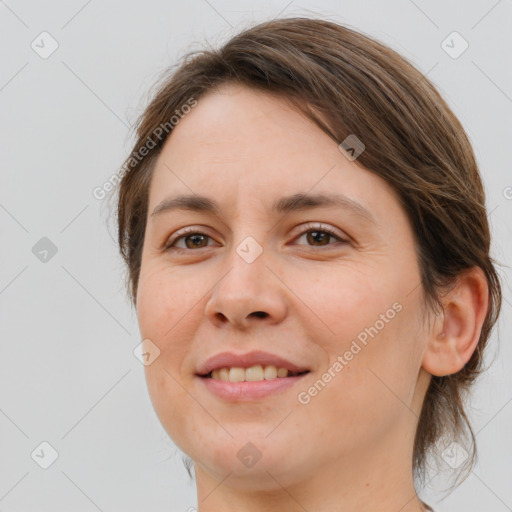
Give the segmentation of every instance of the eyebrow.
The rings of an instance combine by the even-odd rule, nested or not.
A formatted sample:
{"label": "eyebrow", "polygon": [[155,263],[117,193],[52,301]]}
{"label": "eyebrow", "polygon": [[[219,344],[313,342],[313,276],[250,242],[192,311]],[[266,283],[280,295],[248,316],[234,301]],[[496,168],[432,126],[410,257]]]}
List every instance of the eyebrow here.
{"label": "eyebrow", "polygon": [[[358,202],[346,196],[337,194],[327,193],[308,194],[300,193],[295,194],[283,197],[274,202],[270,210],[276,214],[285,214],[290,212],[310,210],[314,208],[336,206],[349,211],[361,217],[370,223],[377,224],[376,218],[368,209]],[[221,209],[216,201],[207,197],[193,194],[167,198],[160,202],[151,213],[151,217],[157,216],[169,211],[178,209],[199,212],[209,213],[221,217]]]}

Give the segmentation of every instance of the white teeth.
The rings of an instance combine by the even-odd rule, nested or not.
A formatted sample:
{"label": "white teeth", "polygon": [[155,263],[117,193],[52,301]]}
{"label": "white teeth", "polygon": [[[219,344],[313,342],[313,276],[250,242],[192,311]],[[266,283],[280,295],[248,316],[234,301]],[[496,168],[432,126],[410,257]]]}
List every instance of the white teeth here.
{"label": "white teeth", "polygon": [[272,366],[268,365],[270,366],[266,366],[264,370],[264,376],[265,380],[268,380],[273,379],[277,377],[277,370],[275,366]]}
{"label": "white teeth", "polygon": [[286,377],[288,374],[288,370],[285,368],[280,368],[278,369],[277,370],[277,377]]}
{"label": "white teeth", "polygon": [[260,381],[264,380],[264,375],[263,368],[261,365],[257,365],[247,368],[245,371],[245,380],[248,381]]}
{"label": "white teeth", "polygon": [[237,367],[232,367],[229,371],[229,381],[232,382],[241,382],[245,380],[245,371],[243,368]]}
{"label": "white teeth", "polygon": [[216,369],[211,372],[211,377],[216,380],[220,380],[234,382],[271,380],[271,379],[287,377],[289,373],[287,368],[278,368],[272,365],[267,365],[264,367],[261,365],[256,365],[248,368],[236,367]]}

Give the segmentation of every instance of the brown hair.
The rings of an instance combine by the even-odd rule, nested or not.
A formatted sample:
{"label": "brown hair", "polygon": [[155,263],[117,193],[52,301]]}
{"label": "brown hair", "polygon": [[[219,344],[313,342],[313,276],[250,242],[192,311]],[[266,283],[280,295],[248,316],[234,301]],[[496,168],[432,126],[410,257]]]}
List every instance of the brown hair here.
{"label": "brown hair", "polygon": [[[490,234],[485,205],[485,196],[473,150],[461,124],[430,81],[408,61],[390,48],[354,30],[326,20],[294,17],[269,21],[245,30],[232,38],[220,48],[190,52],[175,70],[166,76],[136,125],[137,141],[123,167],[130,167],[120,181],[117,210],[119,247],[128,269],[128,286],[131,299],[135,305],[148,205],[148,191],[154,165],[166,139],[154,136],[192,98],[196,99],[223,83],[236,82],[286,98],[324,130],[338,144],[352,133],[365,144],[365,149],[358,157],[359,163],[388,182],[397,193],[413,226],[425,303],[435,310],[442,307],[441,292],[465,270],[475,266],[481,267],[489,284],[489,308],[482,328],[478,346],[463,369],[456,374],[432,378],[423,405],[414,443],[413,466],[415,475],[424,478],[427,458],[441,438],[460,440],[467,426],[471,446],[466,468],[470,471],[476,461],[475,438],[464,408],[464,395],[482,370],[484,349],[501,308],[501,286],[490,252]],[[133,159],[151,139],[156,146],[143,158]]]}

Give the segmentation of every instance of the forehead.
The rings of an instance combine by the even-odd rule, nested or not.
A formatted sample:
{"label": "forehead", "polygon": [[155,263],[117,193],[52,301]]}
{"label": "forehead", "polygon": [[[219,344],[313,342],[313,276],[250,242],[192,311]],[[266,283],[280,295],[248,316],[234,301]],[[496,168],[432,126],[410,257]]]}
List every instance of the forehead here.
{"label": "forehead", "polygon": [[344,157],[333,140],[315,124],[282,98],[243,86],[229,84],[200,98],[196,107],[180,121],[166,141],[156,165],[150,191],[150,212],[169,194],[194,194],[218,198],[219,203],[259,206],[263,200],[269,209],[278,197],[300,193],[324,193],[339,192],[361,203],[371,210],[373,201],[382,200],[379,195],[393,193],[384,181],[358,164]]}
{"label": "forehead", "polygon": [[198,101],[198,105],[176,126],[167,142],[179,151],[188,152],[187,156],[199,160],[204,157],[211,164],[212,156],[222,160],[234,159],[239,160],[244,158],[272,159],[274,155],[286,155],[291,158],[296,153],[304,154],[321,151],[326,142],[319,146],[326,135],[308,119],[282,97],[236,84],[226,84],[218,89],[209,92]]}

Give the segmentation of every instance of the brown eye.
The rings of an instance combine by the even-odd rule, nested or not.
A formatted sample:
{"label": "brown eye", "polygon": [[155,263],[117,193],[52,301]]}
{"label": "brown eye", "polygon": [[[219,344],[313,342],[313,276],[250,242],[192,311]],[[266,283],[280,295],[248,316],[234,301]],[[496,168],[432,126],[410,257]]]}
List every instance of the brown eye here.
{"label": "brown eye", "polygon": [[[204,233],[192,229],[179,235],[166,244],[165,250],[170,251],[190,251],[209,247],[208,240],[213,240],[210,236]],[[317,226],[308,226],[309,229],[303,231],[296,239],[299,239],[306,235],[307,245],[314,248],[328,247],[337,244],[330,241],[333,239],[338,243],[345,244],[350,243],[343,239],[333,230],[326,226],[321,225]],[[184,245],[180,246],[179,245],[183,240]]]}
{"label": "brown eye", "polygon": [[[165,249],[170,251],[175,250],[190,250],[201,249],[208,246],[207,240],[212,238],[210,236],[200,232],[190,230],[190,231],[183,233],[172,240],[166,244]],[[177,246],[178,242],[182,242],[180,241],[184,241],[184,246]]]}
{"label": "brown eye", "polygon": [[343,239],[335,232],[329,228],[325,226],[316,226],[306,230],[301,233],[298,238],[299,239],[306,235],[307,244],[313,247],[322,247],[332,245],[329,241],[334,238],[337,242],[342,243],[348,243],[348,241]]}
{"label": "brown eye", "polygon": [[[190,249],[205,247],[204,242],[208,236],[200,233],[195,233],[193,234],[187,235],[183,237],[184,238],[186,247]],[[190,244],[187,243],[187,241],[190,241]]]}
{"label": "brown eye", "polygon": [[308,242],[314,245],[318,243],[322,246],[328,244],[330,238],[332,238],[332,235],[324,231],[308,231],[306,234]]}

